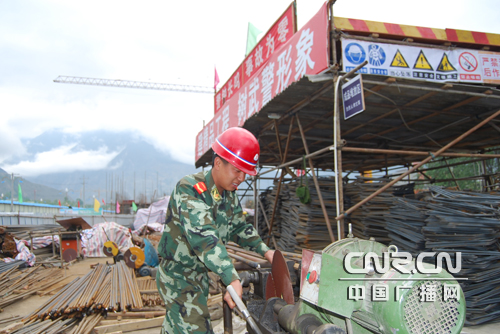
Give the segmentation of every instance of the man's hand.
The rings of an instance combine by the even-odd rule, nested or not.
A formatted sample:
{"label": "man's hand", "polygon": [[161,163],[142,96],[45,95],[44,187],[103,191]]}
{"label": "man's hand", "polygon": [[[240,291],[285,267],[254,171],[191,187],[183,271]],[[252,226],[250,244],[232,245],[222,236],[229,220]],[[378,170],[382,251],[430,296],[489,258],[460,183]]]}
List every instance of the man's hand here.
{"label": "man's hand", "polygon": [[[241,300],[243,291],[242,286],[240,280],[234,280],[234,281],[229,284],[234,288],[234,289],[240,298]],[[228,303],[228,306],[232,309],[236,306],[235,302],[232,300],[231,296],[227,290],[224,296],[224,300]]]}
{"label": "man's hand", "polygon": [[272,264],[273,260],[274,252],[276,251],[272,250],[268,250],[265,254],[264,256],[268,261],[269,262]]}

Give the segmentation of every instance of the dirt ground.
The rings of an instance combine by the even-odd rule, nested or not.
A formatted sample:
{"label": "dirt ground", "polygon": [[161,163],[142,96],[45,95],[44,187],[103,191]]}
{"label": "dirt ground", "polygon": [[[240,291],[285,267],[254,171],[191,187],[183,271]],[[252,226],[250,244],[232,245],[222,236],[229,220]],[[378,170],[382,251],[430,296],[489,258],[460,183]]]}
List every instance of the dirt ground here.
{"label": "dirt ground", "polygon": [[[30,314],[49,299],[52,297],[50,295],[42,296],[34,295],[24,300],[8,306],[0,313],[0,320],[7,319],[13,317],[20,316],[24,317]],[[71,281],[76,277],[80,277],[86,274],[90,269],[90,264],[112,262],[112,259],[108,258],[87,258],[70,265],[65,271],[67,278],[67,282]],[[466,327],[462,330],[462,334],[483,334],[500,333],[500,323],[494,323],[480,326]],[[242,334],[246,332],[246,325],[243,319],[233,315],[233,329],[234,334]],[[213,322],[213,329],[216,334],[223,334],[223,323],[222,318]],[[148,334],[156,334],[160,333],[160,327],[130,332],[127,333]],[[9,324],[0,324],[0,329],[5,327]]]}

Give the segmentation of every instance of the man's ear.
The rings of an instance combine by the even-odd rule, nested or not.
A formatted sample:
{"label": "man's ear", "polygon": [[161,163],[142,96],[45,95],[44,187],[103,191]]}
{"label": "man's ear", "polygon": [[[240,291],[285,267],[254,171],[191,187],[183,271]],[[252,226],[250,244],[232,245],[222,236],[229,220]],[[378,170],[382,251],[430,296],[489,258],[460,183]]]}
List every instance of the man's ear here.
{"label": "man's ear", "polygon": [[215,156],[214,165],[214,169],[215,167],[218,171],[220,169],[221,161],[221,159],[217,156],[216,158]]}

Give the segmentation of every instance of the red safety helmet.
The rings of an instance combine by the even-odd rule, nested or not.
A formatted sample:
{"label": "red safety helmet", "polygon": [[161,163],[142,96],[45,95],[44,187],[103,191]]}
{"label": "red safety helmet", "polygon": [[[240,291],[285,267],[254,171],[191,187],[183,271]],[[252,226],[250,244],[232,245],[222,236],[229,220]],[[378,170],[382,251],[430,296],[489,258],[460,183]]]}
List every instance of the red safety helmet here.
{"label": "red safety helmet", "polygon": [[257,174],[256,167],[260,152],[260,148],[257,140],[252,133],[245,129],[237,127],[232,127],[223,132],[212,145],[212,148],[215,153],[245,173],[253,176]]}

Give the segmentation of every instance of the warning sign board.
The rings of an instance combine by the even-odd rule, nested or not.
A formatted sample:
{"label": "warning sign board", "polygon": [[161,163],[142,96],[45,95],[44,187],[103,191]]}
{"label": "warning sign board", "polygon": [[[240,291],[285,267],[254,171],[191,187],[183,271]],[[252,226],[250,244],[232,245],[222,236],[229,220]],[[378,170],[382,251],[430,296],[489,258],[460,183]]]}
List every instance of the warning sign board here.
{"label": "warning sign board", "polygon": [[[413,79],[440,82],[467,82],[500,84],[500,52],[483,51],[483,50],[432,48],[371,42],[358,40],[350,38],[342,38],[343,70],[347,72],[355,68],[360,63],[355,56],[360,55],[363,59],[370,57],[371,61],[358,72],[367,74],[389,76],[408,79]],[[356,48],[352,49],[354,44]]]}
{"label": "warning sign board", "polygon": [[398,49],[391,63],[391,67],[400,67],[409,68],[408,64],[407,63],[399,49]]}
{"label": "warning sign board", "polygon": [[441,60],[437,69],[437,71],[442,72],[447,72],[456,71],[455,67],[451,64],[446,53],[443,53],[443,56]]}
{"label": "warning sign board", "polygon": [[413,67],[415,69],[424,70],[428,70],[432,71],[433,69],[422,50],[420,50],[420,52],[415,63]]}
{"label": "warning sign board", "polygon": [[478,62],[476,58],[472,53],[468,52],[464,52],[460,54],[459,59],[460,67],[467,72],[474,72],[478,67]]}

